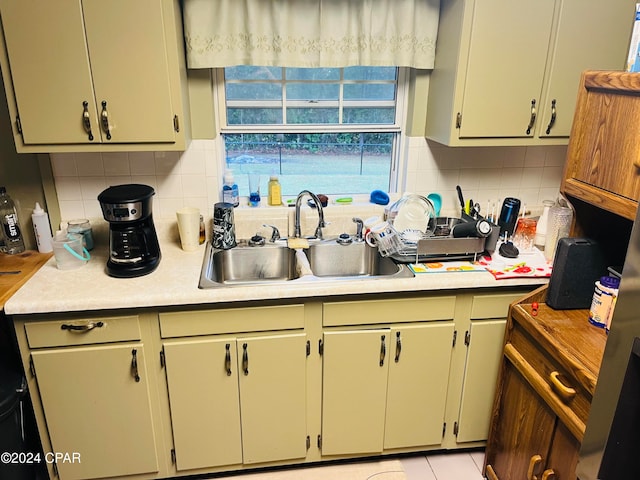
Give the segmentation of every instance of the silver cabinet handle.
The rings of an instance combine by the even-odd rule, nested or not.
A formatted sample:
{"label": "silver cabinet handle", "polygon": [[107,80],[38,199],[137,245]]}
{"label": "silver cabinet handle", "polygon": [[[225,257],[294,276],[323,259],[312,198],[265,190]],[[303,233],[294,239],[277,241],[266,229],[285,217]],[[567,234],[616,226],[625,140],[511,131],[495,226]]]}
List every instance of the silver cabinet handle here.
{"label": "silver cabinet handle", "polygon": [[536,109],[536,100],[532,98],[531,105],[531,112],[530,121],[525,134],[529,135],[535,123],[536,118],[537,114]]}
{"label": "silver cabinet handle", "polygon": [[225,344],[225,368],[227,376],[232,376],[231,363],[230,344]]}
{"label": "silver cabinet handle", "polygon": [[556,101],[554,98],[551,103],[551,116],[550,121],[546,130],[546,134],[549,135],[551,130],[555,123],[556,119]]}
{"label": "silver cabinet handle", "polygon": [[94,329],[95,328],[100,328],[104,326],[104,324],[101,320],[97,322],[90,322],[86,324],[82,325],[62,324],[61,327],[62,330],[67,330],[71,332],[85,333]]}
{"label": "silver cabinet handle", "polygon": [[140,378],[138,369],[137,358],[137,351],[136,349],[132,349],[132,350],[131,373],[136,382],[140,382]]}
{"label": "silver cabinet handle", "polygon": [[381,343],[380,356],[380,360],[379,364],[381,367],[384,366],[384,362],[386,355],[386,350],[385,335],[381,335]]}
{"label": "silver cabinet handle", "polygon": [[102,109],[101,116],[102,128],[106,135],[107,140],[111,140],[111,136],[109,124],[109,118],[107,108],[107,102],[103,100],[102,103]]}
{"label": "silver cabinet handle", "polygon": [[89,141],[93,141],[94,137],[92,133],[91,125],[90,116],[88,109],[88,103],[87,101],[83,101],[83,111],[82,116],[83,126],[85,131],[88,135],[88,137]]}

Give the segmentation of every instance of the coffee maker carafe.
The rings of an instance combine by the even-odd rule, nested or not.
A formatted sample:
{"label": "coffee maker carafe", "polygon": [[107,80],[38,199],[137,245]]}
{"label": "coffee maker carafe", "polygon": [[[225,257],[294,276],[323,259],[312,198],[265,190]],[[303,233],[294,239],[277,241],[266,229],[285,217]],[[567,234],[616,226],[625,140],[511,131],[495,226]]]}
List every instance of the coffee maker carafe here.
{"label": "coffee maker carafe", "polygon": [[140,184],[126,184],[109,187],[98,196],[104,218],[109,222],[109,258],[106,265],[106,271],[111,277],[126,278],[137,277],[150,273],[156,269],[161,259],[161,253],[152,217],[152,197],[155,193],[152,187]]}

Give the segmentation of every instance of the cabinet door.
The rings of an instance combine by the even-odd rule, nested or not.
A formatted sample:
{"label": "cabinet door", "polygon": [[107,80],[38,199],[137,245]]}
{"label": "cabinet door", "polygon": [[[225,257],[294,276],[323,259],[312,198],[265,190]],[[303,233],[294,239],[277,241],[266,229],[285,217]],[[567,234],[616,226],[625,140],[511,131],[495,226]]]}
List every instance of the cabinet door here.
{"label": "cabinet door", "polygon": [[449,371],[452,352],[453,322],[434,322],[428,325],[391,328],[390,348],[384,440],[384,449],[433,445],[441,444],[442,438]]}
{"label": "cabinet door", "polygon": [[246,464],[298,458],[304,458],[306,454],[306,335],[302,334],[275,335],[262,337],[238,338],[237,345],[239,354],[238,363],[241,405],[243,458]]}
{"label": "cabinet door", "polygon": [[[36,0],[1,0],[0,10],[11,71],[11,76],[22,127],[23,141],[28,144],[52,144],[91,143],[83,127],[83,102],[88,102],[87,108],[96,142],[100,142],[100,136],[82,14],[82,3],[77,0],[60,0],[53,2],[44,2]],[[119,49],[120,56],[128,50]]]}
{"label": "cabinet door", "polygon": [[103,130],[103,142],[124,143],[173,142],[175,138],[166,46],[161,5],[157,0],[111,0],[107,2],[100,0],[83,0],[83,11],[95,93],[96,107],[101,114],[105,101],[109,120],[111,140]]}
{"label": "cabinet door", "polygon": [[[24,143],[28,145],[56,145],[65,144],[174,142],[173,115],[163,18],[160,1],[152,0],[117,0],[106,2],[99,0],[61,0],[54,2],[1,0],[0,6],[7,50]],[[102,102],[106,102],[110,138],[99,122],[103,112]],[[85,101],[87,118],[91,126],[92,139],[82,126]]]}
{"label": "cabinet door", "polygon": [[[149,389],[143,344],[120,344],[91,347],[58,349],[32,352],[32,358],[43,408],[52,446],[55,452],[79,452],[80,462],[58,462],[57,466],[61,480],[89,479],[158,472],[158,463],[153,422],[151,416]],[[139,376],[136,382],[135,373]]]}
{"label": "cabinet door", "polygon": [[500,395],[498,411],[494,412],[494,430],[492,434],[492,441],[487,447],[487,470],[495,473],[487,478],[498,478],[502,480],[516,480],[530,478],[527,473],[533,458],[539,455],[541,459],[534,473],[540,474],[550,447],[556,422],[556,416],[509,361],[505,360],[502,389]]}
{"label": "cabinet door", "polygon": [[390,332],[387,328],[370,330],[329,332],[324,334],[323,346],[322,441],[322,455],[369,453],[382,452],[385,421],[385,413],[388,366],[393,359],[389,354],[389,340]]}
{"label": "cabinet door", "polygon": [[164,348],[166,371],[171,411],[171,416],[176,462],[176,466],[179,471],[191,469],[242,463],[242,443],[240,421],[240,408],[235,339],[208,339],[187,341],[165,342]]}
{"label": "cabinet door", "polygon": [[472,321],[469,336],[462,396],[458,424],[458,432],[456,437],[458,442],[482,441],[487,439],[497,378],[502,356],[502,347],[505,329],[506,319],[498,320]]}
{"label": "cabinet door", "polygon": [[532,100],[538,103],[540,99],[554,11],[555,0],[540,0],[533,2],[526,0],[483,0],[474,2],[472,24],[469,42],[467,68],[463,101],[461,126],[459,130],[459,138],[494,137],[522,137],[533,136],[533,130],[527,133],[532,111]]}
{"label": "cabinet door", "polygon": [[[560,9],[556,36],[551,48],[549,72],[543,98],[540,104],[540,114],[536,124],[540,137],[569,137],[572,125],[581,73],[587,69],[610,70],[620,70],[625,68],[627,48],[635,7],[635,0],[621,0],[614,2],[604,2],[600,0],[562,0]],[[552,124],[552,104],[555,100],[556,114]]]}

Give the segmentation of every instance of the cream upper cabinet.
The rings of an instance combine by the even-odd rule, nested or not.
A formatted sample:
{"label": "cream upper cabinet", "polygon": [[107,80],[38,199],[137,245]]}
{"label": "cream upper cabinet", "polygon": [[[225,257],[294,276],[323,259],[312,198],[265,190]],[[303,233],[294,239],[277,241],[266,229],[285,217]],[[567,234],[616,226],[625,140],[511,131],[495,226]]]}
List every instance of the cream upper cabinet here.
{"label": "cream upper cabinet", "polygon": [[530,145],[566,144],[570,132],[581,71],[587,69],[624,69],[635,8],[635,1],[623,0],[614,3],[601,0],[542,0],[535,2],[520,0],[443,0],[436,52],[436,63],[430,79],[426,131],[426,138],[451,146]]}
{"label": "cream upper cabinet", "polygon": [[182,60],[179,7],[171,0],[104,1],[96,0],[62,0],[54,2],[0,0],[0,10],[4,40],[2,55],[2,67],[16,147],[19,152],[138,150],[185,150],[183,99],[180,65]]}

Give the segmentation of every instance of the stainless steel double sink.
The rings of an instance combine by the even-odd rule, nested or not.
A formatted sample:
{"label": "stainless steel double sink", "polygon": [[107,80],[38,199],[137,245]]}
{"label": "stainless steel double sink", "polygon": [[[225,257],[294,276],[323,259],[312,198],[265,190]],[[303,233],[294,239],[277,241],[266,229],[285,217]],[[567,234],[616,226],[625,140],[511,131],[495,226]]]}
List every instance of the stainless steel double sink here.
{"label": "stainless steel double sink", "polygon": [[[285,240],[258,246],[239,246],[226,250],[214,249],[210,242],[207,246],[200,275],[199,288],[203,289],[236,286],[327,280],[363,280],[385,278],[403,278],[414,277],[407,265],[397,264],[390,258],[381,256],[377,249],[371,247],[362,241],[339,242],[335,239],[311,240],[308,248],[303,250],[304,258],[297,258],[295,250],[288,248]],[[306,269],[300,264],[309,261]]]}

